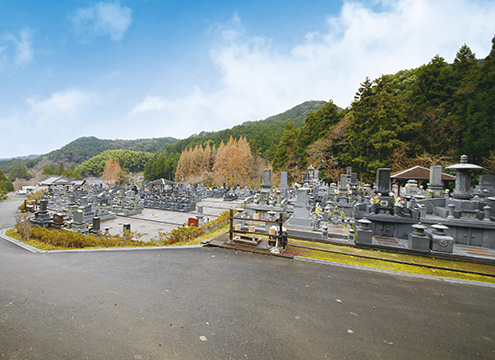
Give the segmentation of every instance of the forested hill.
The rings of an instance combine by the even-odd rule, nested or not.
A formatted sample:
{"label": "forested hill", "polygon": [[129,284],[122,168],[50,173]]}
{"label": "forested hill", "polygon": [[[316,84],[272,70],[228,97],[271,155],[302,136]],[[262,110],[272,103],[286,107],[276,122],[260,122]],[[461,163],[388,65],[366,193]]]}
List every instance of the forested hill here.
{"label": "forested hill", "polygon": [[46,154],[35,157],[0,160],[0,169],[9,175],[13,170],[16,174],[21,173],[23,178],[27,178],[29,173],[38,170],[42,170],[47,166],[54,169],[62,163],[66,169],[72,169],[77,165],[98,155],[108,150],[123,150],[138,151],[153,153],[162,149],[166,145],[174,143],[177,139],[170,137],[130,140],[119,140],[99,139],[95,137],[81,137],[71,142],[59,149]]}
{"label": "forested hill", "polygon": [[218,147],[221,141],[227,142],[231,136],[235,138],[242,136],[247,138],[251,147],[251,152],[262,155],[269,149],[272,144],[277,144],[288,120],[297,128],[302,127],[309,112],[313,112],[325,106],[326,101],[307,101],[282,113],[269,117],[264,120],[252,121],[248,121],[236,126],[216,132],[204,132],[179,141],[171,145],[165,146],[165,150],[168,154],[181,152],[187,147],[193,147],[200,144],[204,145],[209,144]]}
{"label": "forested hill", "polygon": [[[227,141],[231,135],[235,137],[242,136],[249,137],[254,150],[261,153],[266,151],[270,145],[278,142],[287,120],[289,119],[298,127],[302,126],[308,113],[317,110],[325,105],[326,101],[307,101],[283,113],[272,116],[264,120],[246,122],[231,129],[208,133],[204,132],[198,135],[194,135],[182,140],[166,137],[149,139],[127,140],[119,140],[99,139],[95,137],[81,137],[71,142],[59,149],[38,157],[26,159],[19,158],[4,160],[0,160],[0,168],[7,174],[18,174],[25,178],[29,177],[29,173],[49,167],[49,173],[57,173],[61,163],[66,170],[71,169],[107,151],[120,150],[161,154],[165,148],[167,153],[172,154],[180,153],[184,148],[206,142],[218,145],[222,140]],[[178,155],[169,162],[174,174],[178,159]]]}
{"label": "forested hill", "polygon": [[377,79],[364,79],[350,108],[337,114],[329,112],[331,119],[323,113],[308,115],[305,126],[299,130],[288,124],[275,151],[268,154],[274,170],[288,170],[295,177],[310,164],[321,170],[320,174],[328,180],[337,180],[340,173],[349,165],[366,181],[373,181],[378,167],[389,167],[396,171],[415,165],[429,166],[434,165],[447,165],[458,162],[460,154],[468,155],[469,161],[483,166],[485,173],[495,174],[495,37],[490,54],[484,59],[477,59],[468,46],[464,44],[450,63],[440,56],[434,56],[429,63],[414,69],[400,71],[396,74],[384,75]]}
{"label": "forested hill", "polygon": [[177,139],[170,137],[155,138],[149,139],[127,140],[117,140],[99,139],[95,137],[82,137],[73,141],[59,149],[51,152],[46,155],[48,159],[59,164],[61,162],[78,164],[95,156],[107,150],[119,150],[124,149],[134,151],[140,151],[153,153],[160,150],[165,146],[173,143],[177,141]]}
{"label": "forested hill", "polygon": [[148,180],[163,178],[173,179],[178,163],[180,155],[186,148],[191,149],[197,146],[211,146],[217,149],[222,142],[226,143],[231,137],[236,138],[243,136],[248,140],[252,155],[266,157],[269,152],[274,150],[279,142],[287,122],[293,124],[295,128],[300,128],[305,125],[305,120],[308,114],[316,112],[324,108],[328,103],[324,101],[307,101],[280,114],[269,117],[265,120],[251,121],[245,122],[232,128],[210,133],[204,132],[179,141],[173,144],[166,146],[163,151],[155,154],[147,164],[145,170],[145,178]]}

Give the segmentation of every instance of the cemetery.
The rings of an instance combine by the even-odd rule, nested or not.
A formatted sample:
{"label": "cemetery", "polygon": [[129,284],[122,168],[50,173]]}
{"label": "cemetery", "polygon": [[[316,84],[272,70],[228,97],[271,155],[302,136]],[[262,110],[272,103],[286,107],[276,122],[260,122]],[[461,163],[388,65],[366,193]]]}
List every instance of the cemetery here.
{"label": "cemetery", "polygon": [[[43,197],[36,206],[27,206],[34,214],[31,220],[33,225],[44,227],[78,232],[84,234],[119,235],[126,231],[139,232],[142,241],[148,241],[161,232],[169,232],[177,228],[191,223],[197,226],[201,226],[218,217],[224,212],[239,206],[240,200],[224,201],[223,196],[229,191],[237,191],[239,197],[246,196],[246,190],[220,188],[208,189],[200,184],[196,186],[186,186],[180,183],[167,182],[162,180],[147,184],[140,188],[136,186],[123,187],[119,186],[109,187],[93,183],[88,184],[80,181],[74,183],[68,180],[58,178],[56,182],[51,181],[42,183]],[[247,194],[252,193],[248,189]]]}
{"label": "cemetery", "polygon": [[[229,239],[213,242],[215,246],[229,246],[237,239],[244,246],[250,242],[238,236],[248,234],[257,234],[274,235],[263,221],[283,220],[283,230],[289,238],[293,238],[379,249],[462,259],[474,259],[491,262],[495,261],[495,243],[494,180],[492,175],[482,175],[478,186],[471,188],[471,172],[481,170],[480,166],[468,163],[465,155],[459,163],[446,168],[457,171],[453,193],[444,188],[443,182],[453,181],[454,177],[442,173],[442,166],[432,166],[430,170],[423,168],[430,176],[426,189],[418,185],[415,179],[406,180],[404,186],[397,184],[393,187],[391,170],[387,168],[377,169],[377,179],[374,185],[360,184],[355,173],[349,167],[338,184],[327,185],[318,179],[318,171],[310,167],[301,177],[300,181],[286,191],[283,174],[280,188],[271,190],[270,171],[265,169],[262,188],[258,194],[245,200],[243,208],[234,216]],[[251,242],[253,247],[272,250],[269,244],[258,241]],[[283,246],[276,251],[284,251]]]}
{"label": "cemetery", "polygon": [[[299,239],[438,256],[495,260],[495,175],[481,175],[477,187],[471,187],[472,176],[483,167],[468,163],[467,156],[462,156],[460,162],[445,168],[456,173],[456,177],[443,173],[442,166],[416,167],[393,174],[389,168],[377,168],[376,181],[373,185],[359,182],[358,175],[349,166],[338,183],[327,184],[319,178],[319,171],[311,165],[292,186],[287,183],[287,172],[282,171],[278,188],[272,184],[271,169],[264,169],[260,189],[233,187],[206,188],[203,184],[189,185],[163,180],[148,183],[139,188],[135,186],[110,188],[95,184],[71,183],[60,179],[49,184],[31,221],[34,225],[79,232],[85,234],[100,234],[102,227],[117,233],[125,229],[130,230],[130,222],[141,222],[131,230],[144,231],[149,239],[151,231],[170,230],[182,226],[202,226],[220,214],[219,209],[223,211],[237,209],[236,213],[231,213],[229,232],[221,239],[212,239],[208,244],[214,246],[254,248],[273,254],[283,253],[287,246],[287,238]],[[451,193],[447,184],[454,188]]]}

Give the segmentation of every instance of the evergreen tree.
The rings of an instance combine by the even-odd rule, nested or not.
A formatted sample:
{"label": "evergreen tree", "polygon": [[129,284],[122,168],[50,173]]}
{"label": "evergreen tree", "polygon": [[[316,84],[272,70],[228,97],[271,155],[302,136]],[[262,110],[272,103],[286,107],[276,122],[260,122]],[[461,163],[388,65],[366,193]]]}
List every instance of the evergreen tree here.
{"label": "evergreen tree", "polygon": [[18,165],[13,168],[9,173],[9,178],[12,182],[16,179],[24,179],[28,180],[32,177],[28,169],[25,165]]}
{"label": "evergreen tree", "polygon": [[14,190],[13,184],[9,181],[1,169],[0,171],[0,197],[5,194]]}
{"label": "evergreen tree", "polygon": [[180,156],[180,154],[176,153],[168,155],[166,151],[162,151],[162,152],[154,154],[151,158],[146,164],[144,170],[144,174],[145,180],[151,181],[162,178],[164,179],[173,180],[175,176],[175,171],[177,167]]}
{"label": "evergreen tree", "polygon": [[470,156],[471,161],[480,163],[483,158],[488,156],[491,150],[495,150],[495,53],[495,36],[492,40],[492,48],[490,53],[485,59],[474,80],[474,95],[472,100],[469,104],[466,117],[466,129],[462,149],[464,153]]}
{"label": "evergreen tree", "polygon": [[347,143],[341,156],[343,163],[352,166],[367,179],[373,179],[377,168],[388,166],[392,161],[394,152],[400,148],[409,148],[407,140],[415,126],[407,121],[402,100],[397,94],[391,82],[391,76],[385,75],[373,82],[367,78],[360,88],[352,105],[351,118],[350,122],[346,129],[346,137]]}

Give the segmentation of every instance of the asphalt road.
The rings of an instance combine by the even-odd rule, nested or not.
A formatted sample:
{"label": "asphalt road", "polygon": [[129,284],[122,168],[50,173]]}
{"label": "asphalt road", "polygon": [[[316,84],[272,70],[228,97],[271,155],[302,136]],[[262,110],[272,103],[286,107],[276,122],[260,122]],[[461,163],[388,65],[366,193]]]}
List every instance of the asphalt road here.
{"label": "asphalt road", "polygon": [[13,192],[8,194],[8,199],[0,201],[0,229],[9,228],[15,226],[15,213],[17,212],[18,208],[24,201],[27,197],[23,195],[17,195]]}
{"label": "asphalt road", "polygon": [[495,288],[448,283],[305,262],[212,248],[102,252],[33,254],[0,240],[0,359],[307,359],[493,359],[495,355]]}
{"label": "asphalt road", "polygon": [[299,261],[212,248],[32,254],[0,238],[0,359],[305,359],[495,359],[495,288],[450,283]]}

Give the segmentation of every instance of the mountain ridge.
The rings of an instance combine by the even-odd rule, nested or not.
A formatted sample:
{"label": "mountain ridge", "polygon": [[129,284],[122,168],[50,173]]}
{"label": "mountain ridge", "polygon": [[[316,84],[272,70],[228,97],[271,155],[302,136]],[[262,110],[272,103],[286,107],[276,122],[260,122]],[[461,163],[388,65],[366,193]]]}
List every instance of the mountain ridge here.
{"label": "mountain ridge", "polygon": [[67,167],[75,166],[107,150],[118,150],[122,149],[152,153],[156,153],[177,144],[177,151],[181,151],[186,147],[205,140],[209,137],[213,138],[213,142],[218,143],[231,135],[237,137],[248,133],[257,127],[268,127],[270,132],[281,133],[288,119],[297,127],[303,126],[306,115],[311,111],[315,111],[325,105],[327,101],[315,100],[308,100],[281,113],[267,117],[266,119],[247,121],[229,128],[213,132],[202,132],[198,134],[193,134],[184,139],[178,139],[171,137],[146,138],[130,140],[114,139],[101,139],[94,136],[86,136],[80,137],[68,143],[60,148],[44,154],[38,155],[21,156],[8,159],[0,159],[0,169],[7,173],[15,167],[24,165],[31,169],[38,171],[47,166],[62,163]]}

